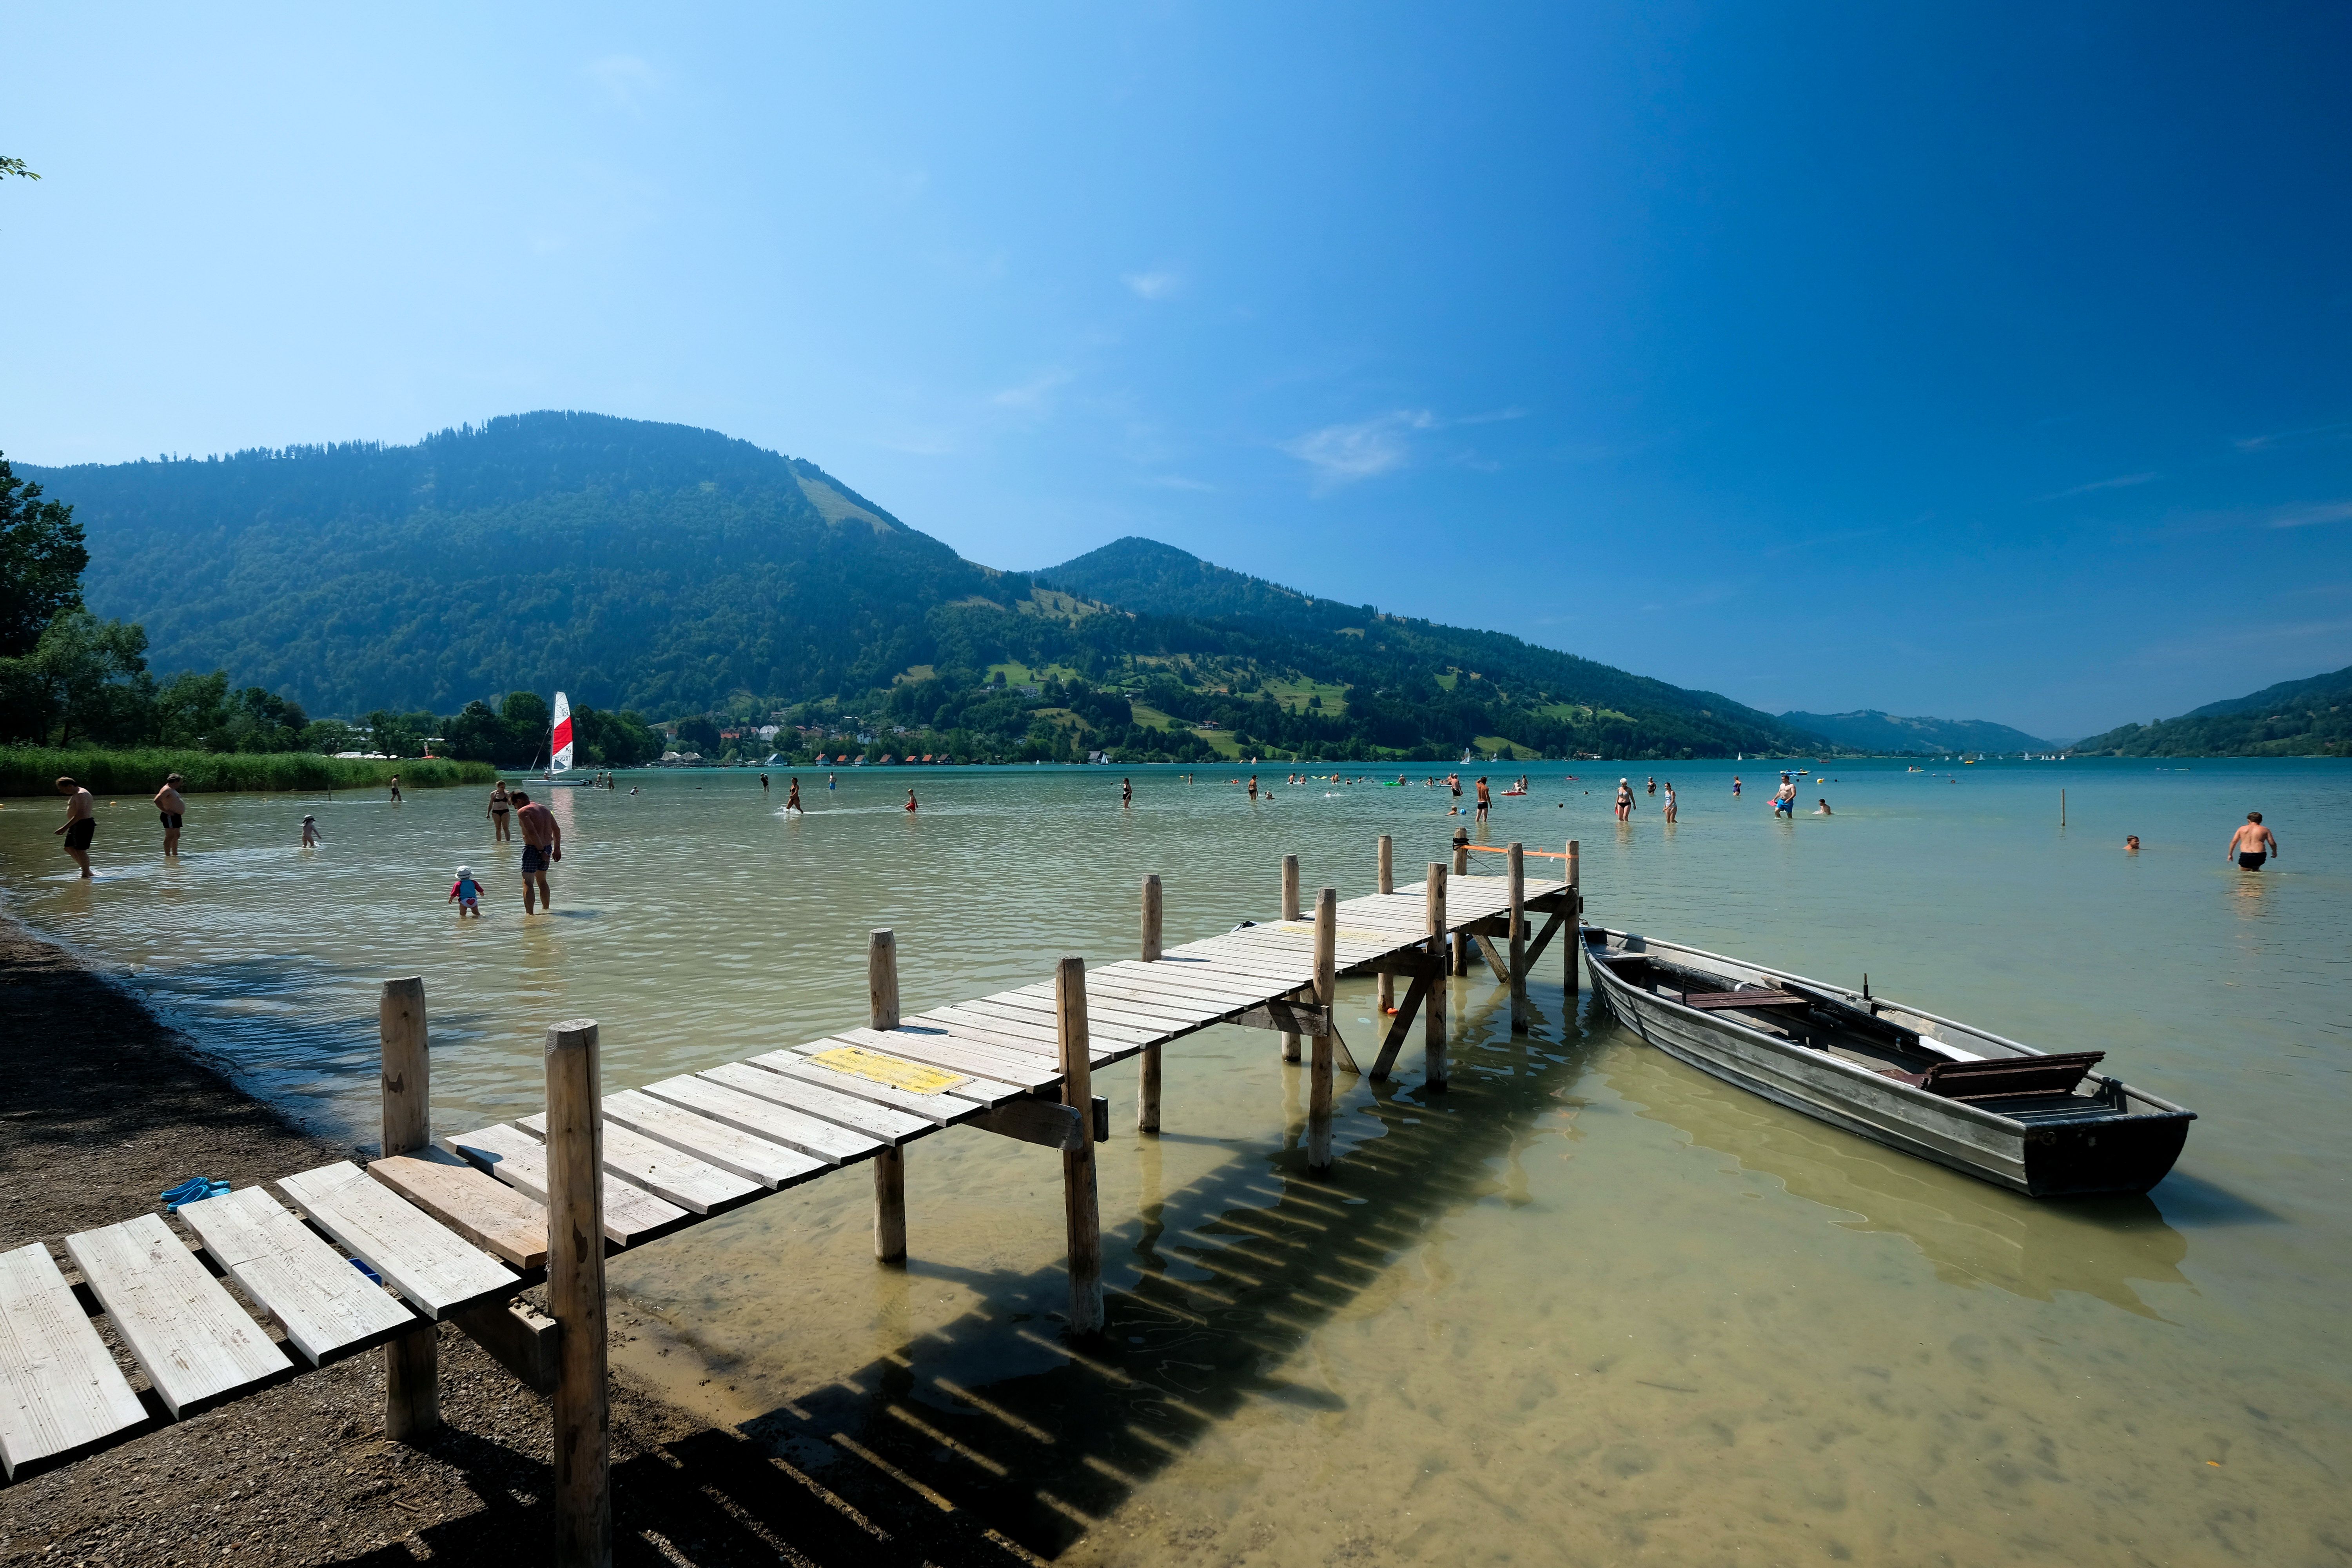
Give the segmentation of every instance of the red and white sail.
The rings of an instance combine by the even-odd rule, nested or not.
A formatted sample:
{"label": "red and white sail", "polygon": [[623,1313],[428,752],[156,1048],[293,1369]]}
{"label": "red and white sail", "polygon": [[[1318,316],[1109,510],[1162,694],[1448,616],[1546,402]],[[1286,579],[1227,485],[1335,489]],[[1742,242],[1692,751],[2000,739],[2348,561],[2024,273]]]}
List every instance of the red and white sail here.
{"label": "red and white sail", "polygon": [[554,773],[569,770],[573,764],[573,729],[568,698],[562,691],[555,693],[551,731],[550,773]]}

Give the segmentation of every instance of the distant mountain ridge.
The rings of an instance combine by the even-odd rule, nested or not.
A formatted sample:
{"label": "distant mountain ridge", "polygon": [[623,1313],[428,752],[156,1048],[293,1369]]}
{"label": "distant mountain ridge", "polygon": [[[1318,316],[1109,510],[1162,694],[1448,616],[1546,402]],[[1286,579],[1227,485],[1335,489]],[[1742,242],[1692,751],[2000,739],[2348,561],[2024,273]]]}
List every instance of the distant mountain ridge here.
{"label": "distant mountain ridge", "polygon": [[1779,715],[1782,722],[1820,736],[1842,747],[1874,753],[1951,754],[1968,752],[2056,752],[2058,745],[2007,726],[1979,720],[1958,721],[1919,717],[1900,717],[1872,709],[1826,716],[1792,710]]}
{"label": "distant mountain ridge", "polygon": [[19,470],[75,508],[92,555],[83,584],[92,611],[144,623],[155,671],[220,667],[322,715],[416,709],[428,718],[513,690],[569,691],[576,704],[662,717],[759,716],[800,704],[832,729],[932,737],[926,750],[1062,758],[1118,744],[1129,755],[1232,755],[1243,747],[1342,760],[1490,753],[1669,758],[1797,745],[1797,733],[1767,713],[1510,637],[1318,600],[1144,540],[1123,540],[1052,570],[1058,588],[966,560],[817,467],[711,431],[581,413],[540,412],[441,432],[409,447],[361,443],[240,452],[227,458]]}
{"label": "distant mountain ridge", "polygon": [[2210,703],[2174,719],[2144,725],[2131,723],[2078,742],[2069,749],[2075,753],[2134,756],[2219,756],[2240,755],[2352,756],[2352,666],[2332,673],[2276,684],[2243,697]]}

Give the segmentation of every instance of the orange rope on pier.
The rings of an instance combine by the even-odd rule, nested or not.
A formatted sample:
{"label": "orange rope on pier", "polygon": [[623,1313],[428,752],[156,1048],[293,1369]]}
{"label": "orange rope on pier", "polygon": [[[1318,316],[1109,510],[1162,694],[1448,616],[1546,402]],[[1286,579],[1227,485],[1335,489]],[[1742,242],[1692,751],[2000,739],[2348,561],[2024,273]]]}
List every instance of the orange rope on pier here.
{"label": "orange rope on pier", "polygon": [[[1566,859],[1566,853],[1528,849],[1522,849],[1523,856]],[[1465,847],[1473,851],[1503,854],[1507,853],[1507,847],[1494,847],[1472,845]]]}

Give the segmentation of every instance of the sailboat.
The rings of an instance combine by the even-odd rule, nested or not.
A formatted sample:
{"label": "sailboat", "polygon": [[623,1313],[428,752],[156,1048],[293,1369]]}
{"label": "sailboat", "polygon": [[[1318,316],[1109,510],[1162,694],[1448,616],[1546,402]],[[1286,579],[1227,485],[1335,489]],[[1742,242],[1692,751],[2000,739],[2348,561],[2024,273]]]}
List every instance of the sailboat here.
{"label": "sailboat", "polygon": [[569,779],[557,776],[572,768],[574,751],[573,729],[567,695],[560,689],[555,695],[549,746],[549,769],[540,782],[551,785],[572,787],[589,787],[592,781]]}

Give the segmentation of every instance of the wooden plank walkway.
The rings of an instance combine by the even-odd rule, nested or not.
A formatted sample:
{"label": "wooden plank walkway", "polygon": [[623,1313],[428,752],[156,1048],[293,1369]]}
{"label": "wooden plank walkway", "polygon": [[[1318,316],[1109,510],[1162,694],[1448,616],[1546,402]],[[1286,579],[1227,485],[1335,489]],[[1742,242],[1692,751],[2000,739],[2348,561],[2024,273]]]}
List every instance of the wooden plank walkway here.
{"label": "wooden plank walkway", "polygon": [[[904,1147],[964,1124],[1061,1149],[1075,1194],[1082,1163],[1087,1226],[1093,1226],[1091,1143],[1106,1135],[1090,1073],[1146,1053],[1143,1126],[1157,1131],[1160,1047],[1223,1023],[1314,1034],[1318,1102],[1328,1123],[1332,1056],[1351,1062],[1329,1019],[1331,979],[1349,973],[1411,974],[1414,989],[1376,1047],[1374,1076],[1386,1074],[1423,996],[1469,940],[1526,973],[1575,898],[1571,880],[1519,882],[1520,931],[1510,932],[1511,879],[1454,874],[1442,884],[1326,903],[1327,921],[1279,919],[1159,952],[1157,879],[1146,891],[1147,960],[1118,961],[1085,973],[1079,1057],[1062,1058],[1071,1026],[1055,984],[1032,984],[898,1018],[894,955],[872,1024],[604,1095],[599,1139],[604,1250],[626,1250],[852,1164],[873,1164],[878,1206],[902,1200]],[[194,1253],[154,1214],[68,1237],[67,1248],[166,1409],[182,1417],[289,1374],[377,1345],[411,1357],[429,1322],[454,1319],[520,1373],[532,1331],[479,1331],[481,1320],[551,1268],[548,1216],[553,1161],[543,1114],[446,1136],[358,1167],[345,1161],[278,1182],[291,1208],[257,1188],[182,1206],[204,1249]],[[44,1247],[0,1255],[0,1457],[8,1470],[67,1459],[151,1420]],[[422,991],[414,981],[386,985],[386,1062],[399,1030],[402,1072],[386,1072],[386,1127],[424,1130]],[[1443,1083],[1442,1031],[1431,1033],[1432,1083]],[[877,1255],[893,1255],[877,1206]],[[1542,916],[1553,917],[1531,950],[1526,941]]]}

